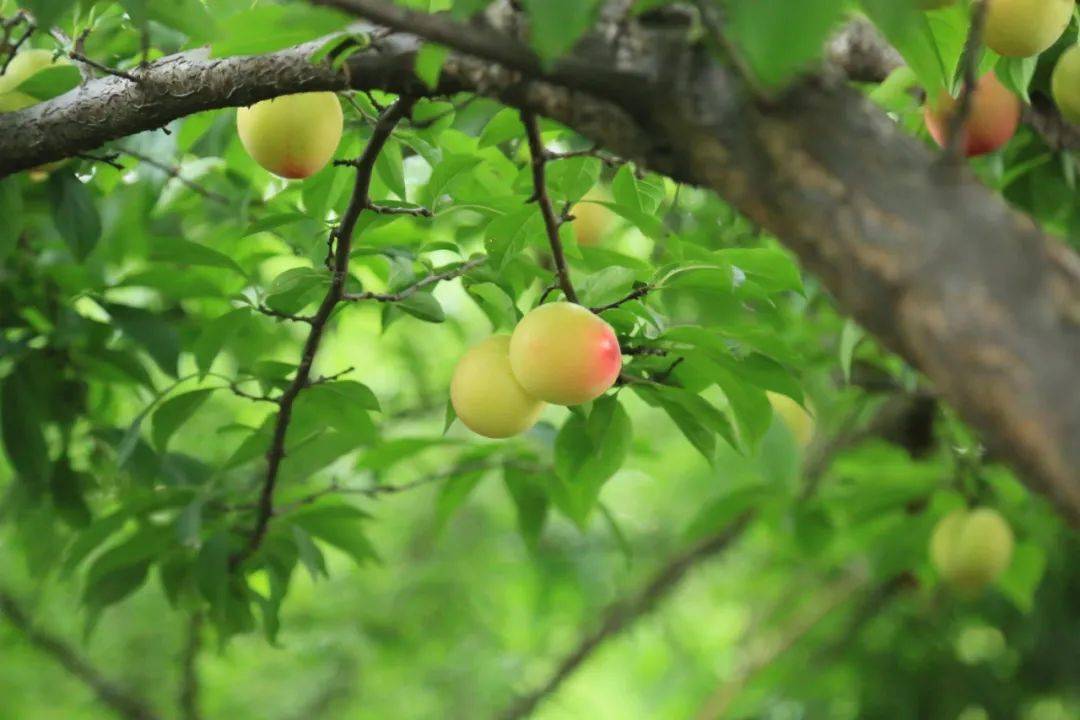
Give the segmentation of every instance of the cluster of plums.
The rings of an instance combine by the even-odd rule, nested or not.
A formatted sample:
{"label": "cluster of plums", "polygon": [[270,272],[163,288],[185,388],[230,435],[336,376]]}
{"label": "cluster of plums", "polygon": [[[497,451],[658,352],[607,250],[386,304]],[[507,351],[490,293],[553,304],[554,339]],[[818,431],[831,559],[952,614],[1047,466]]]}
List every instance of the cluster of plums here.
{"label": "cluster of plums", "polygon": [[620,373],[622,361],[619,343],[611,326],[585,307],[570,302],[555,302],[537,307],[524,316],[510,335],[496,334],[468,350],[457,362],[451,384],[451,401],[458,418],[473,431],[489,438],[507,438],[521,433],[532,427],[546,403],[570,406],[594,400],[613,386]]}
{"label": "cluster of plums", "polygon": [[937,524],[930,538],[930,559],[937,572],[947,583],[961,594],[971,596],[978,593],[1001,576],[1011,562],[1014,544],[1013,533],[1005,519],[995,510],[989,508],[958,509],[942,518]]}
{"label": "cluster of plums", "polygon": [[[985,45],[1004,57],[1032,57],[1050,48],[1065,32],[1076,7],[1075,0],[988,0],[983,37]],[[1020,122],[1021,100],[1006,88],[991,71],[980,78],[972,94],[968,117],[961,130],[965,154],[969,157],[991,152],[1005,144],[1015,133]],[[1052,74],[1052,95],[1063,117],[1074,123],[1080,123],[1080,46],[1073,46],[1062,54]],[[924,108],[924,117],[928,130],[939,145],[945,146],[951,117],[956,110],[957,101],[944,90]],[[916,0],[923,9],[935,9],[954,4],[958,0]]]}

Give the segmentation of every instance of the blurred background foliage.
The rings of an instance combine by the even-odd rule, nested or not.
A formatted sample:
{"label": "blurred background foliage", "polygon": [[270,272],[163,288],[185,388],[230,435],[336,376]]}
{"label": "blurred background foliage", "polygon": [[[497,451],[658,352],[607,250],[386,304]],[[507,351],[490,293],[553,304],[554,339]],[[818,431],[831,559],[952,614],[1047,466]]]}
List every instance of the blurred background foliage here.
{"label": "blurred background foliage", "polygon": [[[173,714],[192,655],[206,718],[469,718],[493,716],[517,694],[535,688],[620,599],[633,596],[682,552],[754,509],[748,527],[724,553],[673,584],[652,613],[612,636],[536,711],[537,718],[1074,718],[1080,715],[1080,574],[1077,536],[991,456],[910,368],[865,337],[780,245],[709,193],[677,185],[605,154],[587,153],[549,163],[548,186],[556,205],[580,216],[561,230],[582,300],[594,306],[617,302],[638,286],[651,292],[603,314],[620,334],[630,381],[611,392],[627,419],[606,428],[594,447],[566,449],[559,432],[578,410],[549,406],[535,429],[512,441],[483,441],[447,416],[447,387],[457,357],[493,331],[509,331],[552,281],[518,114],[486,99],[422,100],[379,157],[371,194],[379,202],[434,210],[433,219],[364,213],[357,232],[349,289],[394,292],[482,254],[488,259],[456,280],[433,284],[399,302],[350,304],[337,310],[316,362],[315,377],[344,376],[301,395],[267,546],[237,577],[225,560],[243,539],[261,478],[273,405],[237,395],[277,394],[295,369],[306,327],[259,311],[301,314],[325,293],[327,236],[345,206],[354,171],[330,167],[302,182],[285,182],[259,168],[238,144],[232,110],[200,114],[113,144],[108,162],[86,158],[0,182],[0,429],[0,594],[107,677]],[[76,38],[86,28],[85,53],[114,68],[135,66],[148,34],[151,59],[211,41],[216,55],[265,52],[320,36],[347,24],[343,17],[300,2],[18,2]],[[1012,566],[979,598],[959,598],[940,584],[925,555],[933,523],[967,501],[990,505],[1006,516],[1018,539]],[[111,716],[19,623],[0,621],[0,718],[76,720]],[[1007,148],[975,164],[982,177],[1054,233],[1077,237],[1076,155],[1051,150],[1025,130]],[[735,3],[735,36],[767,79],[782,81],[808,60],[784,28],[832,28],[849,3],[806,2],[811,17],[786,25],[754,3]],[[539,52],[557,56],[590,24],[596,3],[528,2]],[[386,96],[343,96],[347,132],[336,157],[356,157]],[[925,135],[907,79],[867,89],[900,120]],[[814,432],[808,444],[772,408],[765,391],[786,394],[812,411]],[[935,15],[938,49],[954,61],[967,28],[953,9]],[[544,142],[555,152],[587,151],[589,143],[557,125],[542,123]],[[44,100],[72,81],[60,72],[40,88]],[[1046,75],[1034,64],[1023,81],[1035,91]],[[38,32],[28,44],[53,50],[58,42]],[[466,15],[484,2],[458,2],[453,9]],[[452,3],[412,3],[436,11]]]}

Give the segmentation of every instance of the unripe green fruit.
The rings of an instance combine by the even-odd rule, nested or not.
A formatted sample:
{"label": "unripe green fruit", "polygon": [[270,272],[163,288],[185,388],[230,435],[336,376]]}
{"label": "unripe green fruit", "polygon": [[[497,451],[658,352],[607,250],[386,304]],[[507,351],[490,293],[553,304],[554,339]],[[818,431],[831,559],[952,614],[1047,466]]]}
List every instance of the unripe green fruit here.
{"label": "unripe green fruit", "polygon": [[328,92],[316,92],[283,96],[260,102],[237,111],[237,128],[242,144],[252,158],[267,170],[281,177],[292,179],[305,178],[321,170],[331,159],[339,144],[343,128],[343,114],[336,94]]}
{"label": "unripe green fruit", "polygon": [[932,563],[943,579],[956,589],[966,594],[975,594],[999,577],[1010,564],[1014,543],[1013,534],[1009,526],[999,513],[988,508],[970,510],[962,509],[954,511],[939,521],[932,534],[930,542],[930,555]]}
{"label": "unripe green fruit", "polygon": [[510,335],[501,334],[493,336],[473,347],[462,356],[455,369],[451,385],[451,402],[458,417],[468,428],[481,435],[491,438],[507,438],[518,434],[532,427],[543,408],[543,403],[525,392],[512,373],[509,359]]}
{"label": "unripe green fruit", "polygon": [[515,328],[510,342],[510,362],[515,376],[528,393],[542,400],[561,405],[575,405],[593,400],[612,387],[621,369],[621,350],[613,329],[598,316],[582,306],[566,302],[557,302],[540,306],[528,313]]}
{"label": "unripe green fruit", "polygon": [[805,408],[789,397],[768,390],[766,394],[774,412],[789,429],[799,446],[804,447],[808,446],[814,436],[815,423],[814,418]]}
{"label": "unripe green fruit", "polygon": [[572,225],[578,245],[587,247],[598,245],[603,238],[612,223],[613,213],[609,208],[594,201],[609,201],[610,199],[604,191],[591,191],[572,207],[571,213],[575,218]]}
{"label": "unripe green fruit", "polygon": [[[965,138],[964,144],[965,156],[970,157],[994,151],[1006,143],[1015,133],[1019,125],[1021,112],[1021,101],[999,81],[992,71],[979,80],[972,94],[969,115],[961,130]],[[924,119],[932,137],[940,146],[945,147],[951,114],[955,111],[958,101],[942,90],[937,100],[936,107],[928,105],[924,108]]]}
{"label": "unripe green fruit", "polygon": [[985,44],[1002,56],[1023,57],[1037,55],[1051,46],[1066,30],[1076,6],[1075,0],[989,0],[983,38]]}
{"label": "unripe green fruit", "polygon": [[1080,45],[1076,45],[1065,51],[1060,58],[1054,70],[1052,77],[1052,92],[1056,103],[1063,117],[1075,124],[1080,124]]}

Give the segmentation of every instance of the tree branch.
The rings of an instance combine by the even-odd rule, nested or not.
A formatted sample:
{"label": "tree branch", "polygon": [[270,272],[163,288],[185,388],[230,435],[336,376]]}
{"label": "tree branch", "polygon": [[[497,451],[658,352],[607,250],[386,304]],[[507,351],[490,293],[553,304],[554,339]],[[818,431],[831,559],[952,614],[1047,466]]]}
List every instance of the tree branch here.
{"label": "tree branch", "polygon": [[536,116],[530,112],[521,112],[521,118],[526,130],[527,140],[530,151],[534,191],[531,199],[535,201],[540,208],[556,271],[556,276],[562,291],[568,301],[578,304],[578,297],[571,280],[567,263],[559,234],[559,222],[555,215],[547,189],[545,172],[547,157],[547,152],[543,145]]}
{"label": "tree branch", "polygon": [[[206,61],[190,54],[163,59],[140,71],[141,85],[104,77],[56,99],[0,116],[0,176],[90,150],[105,142],[207,109],[248,104],[284,93],[353,88],[425,93],[480,92],[513,107],[554,118],[616,154],[683,182],[711,188],[747,217],[782,240],[861,325],[931,379],[937,393],[980,431],[992,451],[1012,463],[1032,487],[1046,494],[1073,525],[1080,524],[1080,442],[1080,394],[1060,392],[1075,384],[1080,345],[1080,258],[1057,240],[1046,236],[964,169],[943,168],[937,157],[846,83],[827,77],[799,81],[766,105],[754,101],[738,74],[685,41],[685,33],[648,25],[646,17],[621,24],[618,33],[598,33],[579,44],[572,55],[545,70],[527,47],[484,26],[459,24],[442,15],[422,15],[413,30],[452,48],[469,48],[499,63],[452,51],[446,58],[437,88],[429,91],[412,73],[419,36],[392,32],[348,58],[343,72],[308,60],[318,43],[263,56]],[[337,7],[390,7],[374,0],[334,0]]]}
{"label": "tree branch", "polygon": [[181,657],[181,669],[180,690],[178,698],[178,704],[181,720],[200,720],[202,716],[199,706],[200,685],[198,671],[198,659],[202,645],[202,631],[203,617],[201,612],[196,611],[191,614],[186,631],[186,640]]}
{"label": "tree branch", "polygon": [[30,644],[49,656],[92,691],[101,703],[125,720],[159,720],[159,716],[152,710],[144,699],[124,689],[105,677],[59,637],[35,627],[11,594],[0,587],[0,614],[25,637]]}
{"label": "tree branch", "polygon": [[982,47],[982,36],[987,13],[987,4],[985,0],[976,0],[971,9],[971,24],[960,59],[962,82],[961,92],[954,112],[949,116],[946,137],[945,156],[949,161],[958,162],[964,158],[963,148],[966,140],[963,130],[971,111],[972,98],[978,82],[977,73]]}
{"label": "tree branch", "polygon": [[503,720],[516,720],[529,716],[541,702],[557,690],[566,679],[605,641],[617,634],[649,612],[675,589],[693,567],[719,554],[739,538],[750,522],[751,515],[745,514],[721,532],[708,538],[664,565],[634,597],[616,602],[607,609],[599,626],[581,639],[576,647],[559,662],[550,678],[537,688],[519,697],[499,716]]}
{"label": "tree branch", "polygon": [[369,190],[376,160],[396,125],[411,109],[414,103],[412,98],[402,97],[381,115],[373,130],[372,135],[356,166],[356,179],[350,200],[339,225],[333,233],[336,243],[331,283],[311,322],[311,328],[304,346],[300,363],[292,382],[278,400],[279,408],[270,447],[267,453],[267,473],[261,490],[254,528],[243,548],[230,557],[230,566],[236,568],[258,550],[265,536],[270,521],[274,514],[273,499],[281,463],[286,453],[285,442],[295,400],[302,390],[308,386],[312,365],[331,314],[344,295],[353,235],[359,216],[370,203]]}

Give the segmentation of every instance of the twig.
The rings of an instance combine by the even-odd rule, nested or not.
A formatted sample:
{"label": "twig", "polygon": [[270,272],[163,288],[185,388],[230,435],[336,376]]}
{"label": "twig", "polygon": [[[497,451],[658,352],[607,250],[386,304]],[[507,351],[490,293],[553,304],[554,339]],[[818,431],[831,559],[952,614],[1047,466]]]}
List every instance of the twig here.
{"label": "twig", "polygon": [[202,716],[199,706],[200,685],[198,671],[198,658],[201,651],[203,615],[198,610],[191,614],[187,629],[186,642],[181,657],[181,675],[178,702],[179,711],[181,720],[200,720]]}
{"label": "twig", "polygon": [[625,159],[603,150],[598,145],[593,145],[592,147],[579,150],[560,152],[545,150],[545,154],[546,160],[553,162],[578,157],[594,157],[598,159],[605,165],[609,167],[617,167],[630,163]]}
{"label": "twig", "polygon": [[429,209],[425,207],[418,207],[414,208],[408,207],[395,207],[371,203],[367,209],[378,214],[393,215],[407,215],[415,217],[433,217],[433,212]]}
{"label": "twig", "polygon": [[425,287],[458,277],[483,264],[487,261],[487,256],[479,256],[448,270],[432,274],[421,279],[397,292],[387,293],[364,292],[360,293],[345,293],[342,297],[343,301],[355,302],[373,300],[379,302],[398,302],[406,299]]}
{"label": "twig", "polygon": [[126,720],[159,720],[159,716],[150,707],[144,699],[121,687],[105,677],[101,672],[78,654],[75,649],[58,637],[35,627],[11,594],[4,589],[0,589],[0,617],[4,618],[22,634],[31,645],[48,655],[72,675],[91,689],[101,703]]}
{"label": "twig", "polygon": [[313,363],[332,312],[343,298],[346,283],[353,236],[360,214],[370,203],[369,191],[376,160],[400,120],[409,113],[415,102],[414,98],[402,97],[382,113],[357,164],[356,178],[350,200],[339,225],[334,231],[336,244],[331,284],[313,319],[298,368],[292,382],[279,399],[279,408],[270,447],[267,452],[267,471],[260,493],[254,526],[245,545],[230,558],[230,567],[235,569],[260,548],[274,513],[273,499],[281,464],[285,456],[285,440],[296,398],[308,383]]}
{"label": "twig", "polygon": [[540,208],[552,253],[560,288],[568,301],[578,303],[578,297],[572,284],[562,244],[558,234],[559,223],[555,216],[547,190],[545,174],[546,151],[543,145],[536,116],[532,112],[522,111],[521,118],[526,129],[526,133],[531,155],[531,162],[534,190],[531,200],[535,200]]}
{"label": "twig", "polygon": [[4,45],[8,44],[11,30],[15,27],[22,21],[26,21],[26,27],[21,37],[7,48],[8,54],[0,68],[0,74],[6,73],[8,67],[20,48],[31,36],[37,27],[33,22],[29,20],[25,14],[19,13],[12,18],[10,26],[5,22],[4,33]]}
{"label": "twig", "polygon": [[124,170],[124,166],[117,161],[119,153],[110,153],[102,155],[97,155],[90,153],[77,153],[76,157],[89,161],[102,163],[110,166],[119,171]]}
{"label": "twig", "polygon": [[242,398],[258,402],[265,402],[280,405],[281,399],[270,395],[258,395],[246,392],[239,387],[239,381],[234,381],[229,384],[230,391],[236,395]]}
{"label": "twig", "polygon": [[624,297],[610,303],[601,306],[589,308],[594,313],[599,314],[611,309],[617,308],[626,303],[642,298],[655,289],[655,286],[651,284],[645,284],[636,288]]}
{"label": "twig", "polygon": [[987,0],[978,0],[973,4],[971,23],[960,60],[963,84],[957,104],[948,120],[947,131],[947,139],[943,157],[950,162],[959,162],[963,156],[962,145],[966,142],[964,127],[970,114],[973,94],[977,86],[978,80],[976,76],[981,48],[983,31],[987,13]]}
{"label": "twig", "polygon": [[306,387],[312,387],[318,385],[330,383],[335,381],[355,370],[355,366],[350,366],[343,370],[328,376],[321,376],[313,380],[309,381]]}
{"label": "twig", "polygon": [[113,68],[96,61],[79,52],[73,50],[67,52],[68,57],[78,62],[93,68],[108,75],[116,76],[137,84],[143,82],[140,78],[125,71]]}
{"label": "twig", "polygon": [[229,198],[206,188],[194,181],[187,178],[183,175],[179,166],[157,160],[140,152],[121,147],[117,151],[161,170],[187,187],[206,198],[229,206],[232,202]]}
{"label": "twig", "polygon": [[554,283],[550,284],[544,289],[537,302],[537,305],[542,305],[553,292],[559,289],[558,281]]}
{"label": "twig", "polygon": [[546,698],[556,691],[565,679],[570,675],[604,642],[624,629],[650,611],[677,587],[692,568],[722,552],[744,532],[753,516],[747,512],[718,534],[708,538],[668,563],[632,598],[616,602],[608,608],[599,627],[583,637],[575,648],[561,660],[548,680],[532,691],[520,696],[499,716],[503,720],[517,720],[528,716]]}
{"label": "twig", "polygon": [[261,303],[253,307],[257,312],[279,320],[284,320],[305,323],[310,325],[314,320],[313,316],[291,314],[271,308],[263,303]]}

